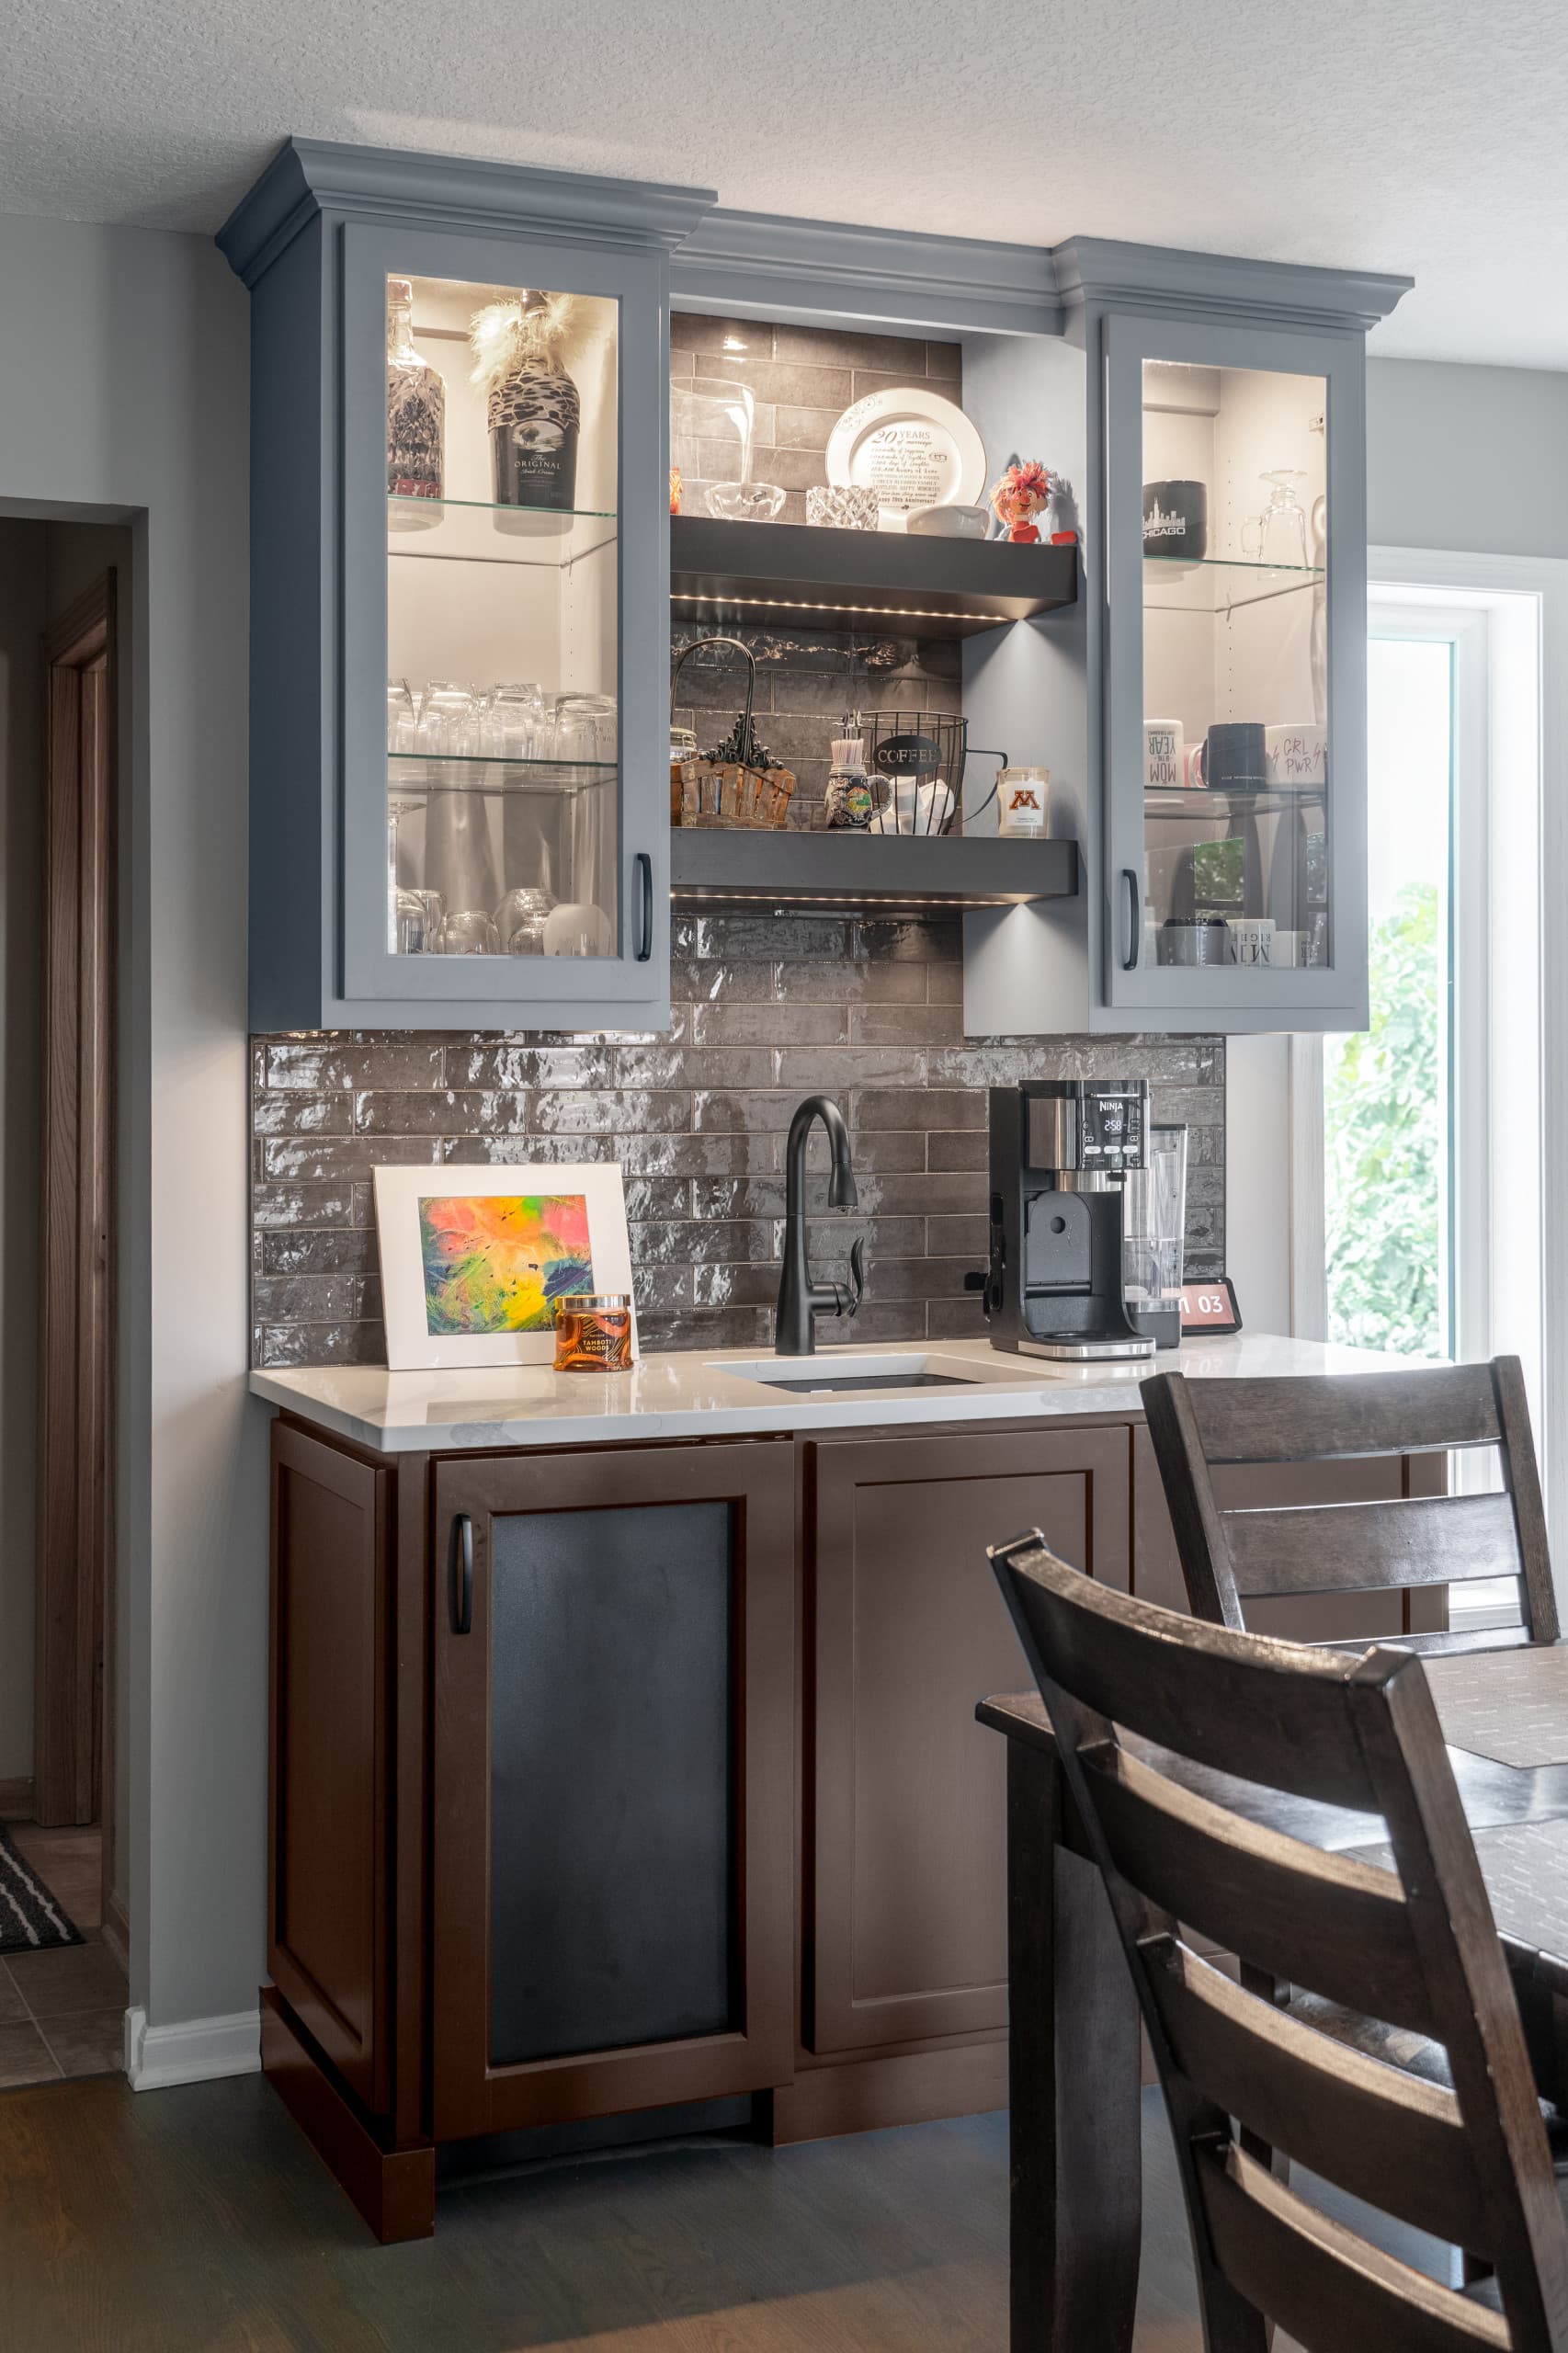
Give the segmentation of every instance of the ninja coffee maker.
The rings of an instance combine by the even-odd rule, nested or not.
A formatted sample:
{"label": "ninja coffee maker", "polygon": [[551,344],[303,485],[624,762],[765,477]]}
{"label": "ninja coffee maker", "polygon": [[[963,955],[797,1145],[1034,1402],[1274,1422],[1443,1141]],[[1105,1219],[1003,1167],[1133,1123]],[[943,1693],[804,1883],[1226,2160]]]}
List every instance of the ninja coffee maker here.
{"label": "ninja coffee maker", "polygon": [[1127,1301],[1127,1179],[1148,1166],[1150,1148],[1149,1087],[1146,1081],[1066,1081],[1031,1082],[990,1090],[989,1263],[983,1283],[991,1343],[1000,1349],[1065,1361],[1150,1358],[1157,1346],[1177,1345],[1180,1321],[1175,1302],[1137,1309]]}

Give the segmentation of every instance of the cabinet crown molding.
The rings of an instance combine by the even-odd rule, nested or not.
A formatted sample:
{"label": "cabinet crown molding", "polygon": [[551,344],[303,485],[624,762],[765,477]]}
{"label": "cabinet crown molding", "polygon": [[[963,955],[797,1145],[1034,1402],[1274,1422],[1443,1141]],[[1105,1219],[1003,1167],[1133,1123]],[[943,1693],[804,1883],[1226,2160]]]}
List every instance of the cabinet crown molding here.
{"label": "cabinet crown molding", "polygon": [[1367,332],[1390,313],[1415,281],[1408,276],[1343,270],[1079,236],[1052,249],[1057,290],[1069,312],[1094,306],[1184,313],[1233,314],[1252,323]]}
{"label": "cabinet crown molding", "polygon": [[359,219],[436,223],[479,232],[569,233],[574,242],[674,250],[717,201],[714,191],[490,161],[290,137],[217,233],[216,243],[247,287],[255,284],[298,233],[319,213],[347,214]]}
{"label": "cabinet crown molding", "polygon": [[1050,252],[1043,248],[890,228],[715,209],[700,219],[674,258],[675,299],[685,307],[743,314],[802,311],[922,327],[967,327],[1033,335],[1060,333],[1062,321]]}

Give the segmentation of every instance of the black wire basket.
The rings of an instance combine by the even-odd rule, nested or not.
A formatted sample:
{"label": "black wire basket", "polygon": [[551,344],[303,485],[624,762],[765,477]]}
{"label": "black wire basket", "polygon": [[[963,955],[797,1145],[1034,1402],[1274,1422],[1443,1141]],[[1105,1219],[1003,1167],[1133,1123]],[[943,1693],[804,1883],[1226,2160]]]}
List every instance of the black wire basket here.
{"label": "black wire basket", "polygon": [[964,772],[970,756],[995,761],[998,774],[1006,764],[1006,753],[969,746],[967,721],[960,717],[920,711],[891,710],[846,717],[845,734],[864,740],[867,769],[877,788],[879,804],[869,823],[872,833],[934,835],[961,833],[965,820],[977,818],[996,796],[995,778],[982,801],[965,812]]}

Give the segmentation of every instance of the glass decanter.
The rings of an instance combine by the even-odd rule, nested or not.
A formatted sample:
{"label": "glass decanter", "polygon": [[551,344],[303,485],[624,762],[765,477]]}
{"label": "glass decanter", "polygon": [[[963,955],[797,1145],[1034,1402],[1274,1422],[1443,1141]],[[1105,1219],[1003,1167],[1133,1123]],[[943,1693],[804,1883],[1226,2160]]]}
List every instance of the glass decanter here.
{"label": "glass decanter", "polygon": [[414,342],[412,321],[413,290],[408,278],[387,278],[387,481],[389,529],[431,529],[443,521],[445,381],[420,354]]}
{"label": "glass decanter", "polygon": [[1259,478],[1270,486],[1270,496],[1263,511],[1243,522],[1241,539],[1243,555],[1273,567],[1305,569],[1307,565],[1307,517],[1294,486],[1307,478],[1302,469],[1278,469],[1263,473]]}

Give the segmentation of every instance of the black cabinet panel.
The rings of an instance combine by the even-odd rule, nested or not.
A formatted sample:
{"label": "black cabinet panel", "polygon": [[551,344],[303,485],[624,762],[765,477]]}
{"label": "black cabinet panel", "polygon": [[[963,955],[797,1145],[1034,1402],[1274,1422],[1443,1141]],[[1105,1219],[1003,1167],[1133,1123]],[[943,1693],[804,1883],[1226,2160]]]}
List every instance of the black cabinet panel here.
{"label": "black cabinet panel", "polygon": [[729,1503],[710,1502],[496,1516],[492,1523],[491,1677],[491,2064],[499,2065],[725,2031],[739,2024],[733,1780],[734,1540]]}

